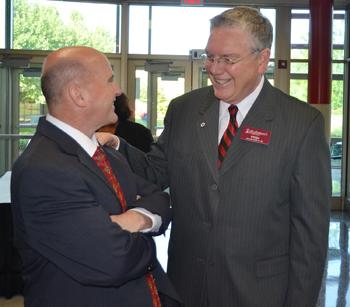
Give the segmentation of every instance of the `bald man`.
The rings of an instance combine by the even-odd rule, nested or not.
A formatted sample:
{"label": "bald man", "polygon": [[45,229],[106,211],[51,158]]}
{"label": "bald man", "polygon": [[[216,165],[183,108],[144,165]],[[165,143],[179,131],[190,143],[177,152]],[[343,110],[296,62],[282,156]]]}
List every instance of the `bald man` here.
{"label": "bald man", "polygon": [[114,78],[110,63],[106,57],[95,49],[84,47],[66,47],[50,53],[44,62],[41,80],[42,89],[50,114],[40,119],[35,135],[24,152],[15,163],[12,172],[11,192],[16,245],[23,261],[24,297],[26,307],[104,307],[177,306],[178,297],[157,260],[152,236],[164,233],[170,221],[171,214],[168,195],[160,191],[157,187],[132,173],[125,159],[117,151],[100,147],[96,140],[94,132],[104,125],[116,122],[113,103],[121,91]]}

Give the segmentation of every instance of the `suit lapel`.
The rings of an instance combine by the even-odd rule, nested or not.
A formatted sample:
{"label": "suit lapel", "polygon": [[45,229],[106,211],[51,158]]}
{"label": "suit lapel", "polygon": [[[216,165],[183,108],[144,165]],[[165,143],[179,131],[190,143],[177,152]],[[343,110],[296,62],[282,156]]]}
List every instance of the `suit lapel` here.
{"label": "suit lapel", "polygon": [[218,99],[214,95],[212,89],[208,94],[206,98],[201,105],[199,111],[199,115],[196,121],[196,127],[201,149],[206,159],[209,169],[212,174],[214,179],[217,180],[218,176],[218,172],[216,164],[218,152],[217,148],[218,146],[218,129],[219,107],[219,103]]}
{"label": "suit lapel", "polygon": [[93,160],[77,142],[67,134],[49,122],[43,117],[39,119],[38,128],[38,133],[44,135],[59,145],[60,149],[64,152],[69,155],[76,156],[83,165],[92,173],[105,183],[111,191],[115,194],[112,186],[108,182],[106,178],[102,172]]}
{"label": "suit lapel", "polygon": [[[254,147],[252,143],[248,141],[241,139],[242,130],[246,127],[258,129],[261,129],[265,131],[271,131],[274,117],[276,112],[276,105],[274,104],[274,100],[272,92],[273,91],[271,86],[266,79],[263,88],[247,115],[241,124],[233,141],[227,155],[224,160],[220,169],[220,175],[222,175],[229,169],[233,167]],[[269,145],[259,144],[259,146],[267,146]],[[273,136],[271,134],[271,139]]]}

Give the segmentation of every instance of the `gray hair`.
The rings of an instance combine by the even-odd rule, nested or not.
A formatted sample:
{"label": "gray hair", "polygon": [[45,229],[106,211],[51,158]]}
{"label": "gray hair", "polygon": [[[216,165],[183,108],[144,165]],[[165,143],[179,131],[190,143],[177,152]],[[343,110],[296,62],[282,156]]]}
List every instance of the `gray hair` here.
{"label": "gray hair", "polygon": [[214,28],[223,27],[236,27],[241,29],[245,31],[250,34],[253,40],[254,46],[252,46],[254,50],[258,50],[260,51],[266,48],[271,49],[272,42],[273,36],[273,31],[272,26],[269,20],[256,9],[251,7],[243,6],[238,6],[231,9],[229,9],[218,15],[214,17],[210,20],[210,28],[211,32]]}

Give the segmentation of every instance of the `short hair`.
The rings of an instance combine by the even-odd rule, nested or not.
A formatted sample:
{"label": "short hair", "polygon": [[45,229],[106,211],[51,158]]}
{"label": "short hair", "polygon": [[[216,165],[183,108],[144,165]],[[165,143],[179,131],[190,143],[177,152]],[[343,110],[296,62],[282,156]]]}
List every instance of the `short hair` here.
{"label": "short hair", "polygon": [[214,17],[210,20],[210,28],[211,32],[214,28],[223,27],[237,27],[245,31],[250,34],[253,40],[254,46],[252,46],[254,50],[258,50],[260,51],[266,48],[271,49],[272,42],[273,36],[273,31],[272,26],[269,20],[256,9],[252,7],[242,6],[236,6],[235,8],[229,9],[218,15]]}
{"label": "short hair", "polygon": [[88,71],[85,65],[78,61],[74,60],[65,59],[63,60],[59,60],[53,65],[43,72],[41,78],[41,88],[47,104],[49,106],[53,103],[59,101],[63,92],[64,87],[71,81],[77,78],[81,78],[87,75]]}
{"label": "short hair", "polygon": [[117,113],[118,118],[120,121],[124,121],[128,119],[131,116],[132,112],[129,106],[129,100],[127,96],[123,93],[121,95],[117,96],[114,102],[115,110],[116,115]]}

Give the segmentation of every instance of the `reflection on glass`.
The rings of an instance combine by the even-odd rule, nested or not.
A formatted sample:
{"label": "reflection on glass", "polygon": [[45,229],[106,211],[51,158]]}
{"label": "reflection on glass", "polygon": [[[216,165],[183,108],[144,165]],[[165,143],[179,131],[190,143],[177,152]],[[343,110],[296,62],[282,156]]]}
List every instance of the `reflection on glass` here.
{"label": "reflection on glass", "polygon": [[[343,119],[343,87],[344,85],[343,80],[332,80],[331,107],[331,158],[332,180],[332,192],[333,196],[341,196],[341,183],[342,147],[342,141]],[[334,66],[339,64],[333,64]]]}
{"label": "reflection on glass", "polygon": [[81,45],[93,47],[104,52],[116,52],[117,5],[111,4],[83,3],[74,2],[34,0],[14,0],[14,20],[13,43],[14,48],[18,49],[43,50],[53,50],[64,46]]}
{"label": "reflection on glass", "polygon": [[340,236],[339,238],[340,232],[340,225],[339,221],[331,221],[329,227],[329,248],[332,249],[338,250],[340,249],[339,242]]}

